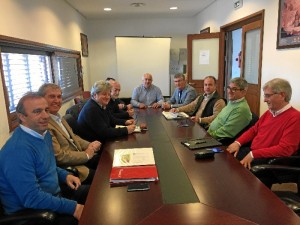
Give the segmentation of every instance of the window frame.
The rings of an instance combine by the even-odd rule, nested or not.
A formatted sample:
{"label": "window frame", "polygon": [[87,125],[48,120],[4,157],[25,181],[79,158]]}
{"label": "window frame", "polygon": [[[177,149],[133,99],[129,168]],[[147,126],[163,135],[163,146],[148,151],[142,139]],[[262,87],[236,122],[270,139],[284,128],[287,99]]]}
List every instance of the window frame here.
{"label": "window frame", "polygon": [[[77,71],[78,83],[78,91],[76,88],[73,92],[66,96],[63,96],[63,102],[66,102],[74,98],[82,93],[83,89],[83,82],[81,60],[81,55],[80,51],[71,50],[50,45],[40,43],[27,40],[0,35],[0,53],[2,52],[1,48],[10,48],[16,50],[11,53],[20,52],[24,54],[29,54],[33,52],[44,52],[50,56],[51,70],[51,74],[53,82],[57,84],[58,77],[54,70],[55,57],[62,57],[75,58],[76,60]],[[0,55],[0,70],[1,74],[2,86],[4,94],[5,102],[9,127],[10,132],[14,130],[19,124],[16,112],[10,112],[9,107],[10,102],[9,101],[8,93],[5,81],[1,53]]]}

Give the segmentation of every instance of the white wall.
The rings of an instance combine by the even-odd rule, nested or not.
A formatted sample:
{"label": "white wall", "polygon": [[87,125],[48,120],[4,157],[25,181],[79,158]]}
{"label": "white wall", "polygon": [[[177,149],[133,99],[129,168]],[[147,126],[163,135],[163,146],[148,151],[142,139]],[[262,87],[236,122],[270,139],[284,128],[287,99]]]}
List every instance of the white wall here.
{"label": "white wall", "polygon": [[[81,50],[80,33],[86,33],[85,29],[86,23],[85,19],[81,16],[67,4],[63,1],[59,0],[1,0],[0,7],[0,35],[8,36],[42,43],[55,46],[79,51]],[[0,128],[0,146],[1,148],[9,136],[9,130],[5,105],[2,81],[0,79],[0,115],[1,119]],[[82,58],[82,61],[85,75],[88,75],[87,58]],[[70,106],[71,102],[68,102],[62,107],[61,112],[64,115],[66,108]]]}
{"label": "white wall", "polygon": [[[187,48],[187,42],[186,37],[188,33],[193,33],[194,19],[128,19],[124,20],[99,20],[89,21],[88,24],[90,59],[89,63],[90,69],[90,84],[92,84],[96,81],[111,76],[117,78],[117,65],[115,36],[141,36],[172,37],[171,42],[171,48],[179,49],[180,48]],[[153,74],[154,81],[153,82],[155,85],[155,74]],[[120,94],[122,97],[122,90]]]}
{"label": "white wall", "polygon": [[[264,33],[262,65],[262,84],[266,83],[267,81],[277,77],[287,79],[292,84],[293,92],[291,103],[295,108],[300,109],[300,90],[298,86],[300,83],[300,65],[299,61],[300,57],[300,48],[279,50],[276,49],[277,33],[278,10],[279,0],[243,0],[243,7],[237,10],[233,10],[233,1],[223,0],[218,0],[196,16],[196,24],[195,31],[206,27],[210,27],[212,32],[216,32],[220,31],[220,27],[261,10],[265,9],[264,28]],[[260,114],[266,111],[267,107],[262,98],[261,99]]]}

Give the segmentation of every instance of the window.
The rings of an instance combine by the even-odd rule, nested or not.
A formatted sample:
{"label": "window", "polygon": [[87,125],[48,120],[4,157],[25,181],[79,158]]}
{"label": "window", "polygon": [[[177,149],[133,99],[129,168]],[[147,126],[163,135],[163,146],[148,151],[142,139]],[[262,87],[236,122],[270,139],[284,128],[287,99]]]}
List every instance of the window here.
{"label": "window", "polygon": [[19,100],[26,92],[33,91],[37,91],[40,86],[44,83],[52,82],[51,74],[50,61],[50,57],[42,55],[16,54],[18,53],[1,53],[4,77],[7,92],[9,101],[9,109],[10,113],[15,112],[17,104]]}
{"label": "window", "polygon": [[80,52],[68,50],[62,50],[58,48],[37,43],[11,38],[0,36],[0,67],[4,89],[6,105],[9,121],[10,132],[18,125],[17,117],[15,112],[18,101],[26,92],[33,91],[37,91],[40,86],[44,83],[48,83],[52,82],[58,84],[62,90],[63,100],[66,101],[78,95],[83,89],[81,73],[81,67]]}

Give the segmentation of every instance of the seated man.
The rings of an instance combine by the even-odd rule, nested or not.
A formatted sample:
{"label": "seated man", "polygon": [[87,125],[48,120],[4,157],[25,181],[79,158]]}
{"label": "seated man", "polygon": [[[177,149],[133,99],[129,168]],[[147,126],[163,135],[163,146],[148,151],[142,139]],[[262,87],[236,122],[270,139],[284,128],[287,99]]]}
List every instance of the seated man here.
{"label": "seated man", "polygon": [[175,109],[171,109],[171,112],[185,112],[191,115],[191,119],[195,122],[197,122],[206,129],[208,126],[221,111],[225,106],[226,104],[224,100],[219,95],[216,90],[217,86],[216,85],[216,81],[215,77],[211,76],[208,76],[204,78],[204,94],[198,96],[194,101],[187,105],[179,107],[180,108]]}
{"label": "seated man", "polygon": [[[245,167],[250,169],[252,165],[258,164],[266,162],[266,158],[275,157],[290,156],[296,153],[300,146],[300,112],[291,106],[289,103],[292,93],[292,89],[288,81],[278,78],[276,78],[267,82],[263,87],[264,97],[264,101],[267,103],[269,110],[264,113],[260,118],[257,123],[239,137],[235,142],[228,146],[227,151],[234,154],[234,155]],[[244,145],[251,142],[251,147],[241,147]]]}
{"label": "seated man", "polygon": [[72,128],[68,124],[64,118],[62,118],[58,112],[62,105],[62,92],[59,86],[52,83],[48,83],[41,86],[38,92],[41,96],[45,98],[48,103],[50,118],[49,125],[48,125],[52,138],[53,144],[57,165],[63,168],[70,166],[74,166],[78,169],[80,181],[84,184],[91,184],[97,167],[100,155],[96,153],[100,150],[101,143],[99,141],[95,141],[91,143],[87,141],[82,139],[78,136],[73,133]]}
{"label": "seated man", "polygon": [[[0,152],[0,194],[1,202],[6,213],[11,214],[28,208],[35,209],[47,209],[59,213],[59,224],[77,224],[77,220],[79,220],[84,207],[83,205],[90,186],[80,186],[80,180],[66,171],[56,166],[51,136],[48,130],[49,113],[48,115],[48,105],[45,99],[36,93],[28,93],[20,99],[16,109],[20,124],[15,130]],[[68,184],[69,188],[66,193],[60,190],[59,182],[63,182]],[[72,200],[63,197],[67,194]]]}
{"label": "seated man", "polygon": [[152,75],[148,73],[145,73],[143,77],[143,84],[135,88],[134,88],[132,96],[131,101],[132,106],[137,108],[141,108],[141,109],[149,107],[157,108],[161,107],[164,101],[164,99],[161,91],[160,88],[152,84],[153,78],[152,80]]}
{"label": "seated man", "polygon": [[[97,81],[91,89],[91,97],[88,101],[84,106],[81,111],[78,118],[78,124],[80,132],[80,136],[89,141],[94,140],[98,140],[103,143],[106,139],[118,137],[130,134],[135,130],[134,120],[132,119],[128,120],[116,118],[107,110],[107,106],[110,100],[111,85],[103,81]],[[127,127],[119,128],[115,128],[116,125],[124,125]]]}
{"label": "seated man", "polygon": [[116,81],[110,80],[109,83],[110,83],[112,87],[111,92],[111,98],[107,106],[108,109],[115,117],[123,119],[128,119],[133,117],[134,113],[134,111],[130,103],[127,107],[119,98],[119,94],[121,89],[120,83]]}
{"label": "seated man", "polygon": [[163,106],[162,106],[164,109],[177,108],[181,106],[187,105],[195,99],[197,95],[196,91],[193,87],[186,83],[185,77],[184,74],[176,74],[174,77],[174,83],[176,87],[176,88],[172,96],[167,102],[163,103]]}
{"label": "seated man", "polygon": [[230,82],[229,86],[227,88],[228,99],[229,101],[228,103],[211,123],[209,127],[208,132],[211,136],[217,139],[229,139],[233,138],[249,124],[252,118],[252,114],[250,110],[249,106],[245,98],[247,92],[248,84],[246,80],[242,78],[233,78]]}

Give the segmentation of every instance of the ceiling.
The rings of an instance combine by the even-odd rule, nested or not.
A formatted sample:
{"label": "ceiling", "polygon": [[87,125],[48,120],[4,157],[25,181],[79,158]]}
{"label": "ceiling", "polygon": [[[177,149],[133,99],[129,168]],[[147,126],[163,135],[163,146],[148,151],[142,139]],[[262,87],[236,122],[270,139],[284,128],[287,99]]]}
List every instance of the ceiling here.
{"label": "ceiling", "polygon": [[[196,15],[216,0],[63,0],[66,2],[72,7],[76,10],[84,17],[89,20],[94,19],[118,19],[141,18],[187,18],[192,17]],[[146,5],[141,7],[134,7],[129,5],[133,3],[143,3]],[[113,9],[109,12],[102,10],[107,7],[111,8]],[[171,10],[168,8],[176,6],[179,8],[176,10]]]}

